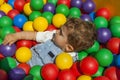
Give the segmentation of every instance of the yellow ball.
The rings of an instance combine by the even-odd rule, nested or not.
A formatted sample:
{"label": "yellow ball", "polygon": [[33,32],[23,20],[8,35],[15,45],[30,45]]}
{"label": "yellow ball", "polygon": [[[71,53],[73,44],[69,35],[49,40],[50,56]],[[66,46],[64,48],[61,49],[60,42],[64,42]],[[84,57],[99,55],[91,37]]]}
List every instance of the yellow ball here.
{"label": "yellow ball", "polygon": [[0,7],[5,1],[4,0],[0,0]]}
{"label": "yellow ball", "polygon": [[44,4],[46,4],[47,0],[43,0]]}
{"label": "yellow ball", "polygon": [[28,21],[24,23],[23,28],[24,31],[34,31],[33,26],[33,21]]}
{"label": "yellow ball", "polygon": [[12,11],[12,6],[7,3],[5,3],[1,5],[0,10],[1,10],[7,14],[11,9]]}
{"label": "yellow ball", "polygon": [[91,80],[93,79],[89,76],[85,75],[80,75],[82,76],[79,76],[77,80]]}
{"label": "yellow ball", "polygon": [[67,69],[68,69],[72,66],[73,62],[73,59],[71,55],[67,53],[63,52],[61,53],[56,57],[55,62],[58,68],[62,70]]}
{"label": "yellow ball", "polygon": [[29,16],[31,14],[32,10],[30,7],[30,3],[26,3],[24,6],[23,10],[26,15]]}
{"label": "yellow ball", "polygon": [[35,18],[35,20],[33,22],[33,28],[37,31],[45,31],[47,29],[48,25],[47,19],[43,17],[39,17]]}
{"label": "yellow ball", "polygon": [[32,53],[30,49],[26,47],[21,47],[17,49],[16,52],[15,56],[18,61],[22,63],[26,63],[27,62],[31,59],[32,55]]}
{"label": "yellow ball", "polygon": [[55,25],[55,27],[59,28],[66,22],[66,18],[63,14],[59,13],[58,13],[54,15],[52,21],[53,25]]}

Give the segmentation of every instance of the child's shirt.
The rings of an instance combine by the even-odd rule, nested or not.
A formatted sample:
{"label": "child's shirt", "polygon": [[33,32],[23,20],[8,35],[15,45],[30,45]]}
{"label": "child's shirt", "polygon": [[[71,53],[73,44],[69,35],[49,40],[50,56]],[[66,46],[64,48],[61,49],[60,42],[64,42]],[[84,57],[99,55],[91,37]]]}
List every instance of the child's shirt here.
{"label": "child's shirt", "polygon": [[[49,63],[54,63],[56,56],[62,52],[64,52],[62,50],[53,43],[53,41],[51,41],[51,40],[53,36],[53,34],[57,31],[48,31],[44,32],[37,32],[36,39],[37,42],[43,42],[39,44],[38,44],[35,46],[31,48],[32,53],[32,57],[28,63],[31,65],[29,66],[39,65],[43,66],[44,64]],[[77,53],[73,52],[75,53],[68,53],[73,57],[74,61],[77,60]]]}

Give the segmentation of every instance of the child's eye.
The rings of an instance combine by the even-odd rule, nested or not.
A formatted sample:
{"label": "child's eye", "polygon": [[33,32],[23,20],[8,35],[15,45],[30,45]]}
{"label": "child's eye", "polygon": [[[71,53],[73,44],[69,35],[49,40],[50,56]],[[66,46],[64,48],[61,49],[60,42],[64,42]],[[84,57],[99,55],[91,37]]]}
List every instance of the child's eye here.
{"label": "child's eye", "polygon": [[62,35],[63,35],[62,32],[61,28],[59,34]]}

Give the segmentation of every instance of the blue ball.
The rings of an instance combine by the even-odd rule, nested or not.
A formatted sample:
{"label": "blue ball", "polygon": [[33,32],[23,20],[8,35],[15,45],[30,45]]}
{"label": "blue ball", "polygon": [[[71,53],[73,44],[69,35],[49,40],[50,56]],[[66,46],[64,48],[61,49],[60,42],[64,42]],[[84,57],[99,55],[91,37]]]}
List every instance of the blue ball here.
{"label": "blue ball", "polygon": [[25,22],[28,21],[27,17],[26,16],[22,14],[20,14],[16,15],[13,19],[13,23],[16,27],[21,28],[22,28]]}
{"label": "blue ball", "polygon": [[115,61],[115,65],[118,67],[120,67],[120,54],[116,56]]}
{"label": "blue ball", "polygon": [[10,4],[14,9],[14,4],[15,0],[8,0],[8,4]]}
{"label": "blue ball", "polygon": [[82,14],[84,15],[80,16],[81,19],[85,21],[92,21],[92,18],[87,14]]}
{"label": "blue ball", "polygon": [[46,3],[43,8],[43,11],[45,12],[49,11],[47,12],[50,12],[54,14],[55,12],[55,8],[54,4],[50,3]]}
{"label": "blue ball", "polygon": [[83,3],[82,0],[71,0],[71,4],[70,2],[72,8],[73,7],[81,8]]}

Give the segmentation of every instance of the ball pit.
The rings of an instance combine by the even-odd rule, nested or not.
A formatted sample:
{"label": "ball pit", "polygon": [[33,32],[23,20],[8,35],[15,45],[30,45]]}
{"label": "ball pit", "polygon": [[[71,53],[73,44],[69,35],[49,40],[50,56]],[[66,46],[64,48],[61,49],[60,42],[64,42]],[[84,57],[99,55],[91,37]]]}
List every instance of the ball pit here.
{"label": "ball pit", "polygon": [[[115,0],[0,0],[0,72],[3,76],[2,77],[6,80],[7,77],[12,80],[45,80],[47,76],[47,80],[101,80],[119,80],[119,76],[120,72],[119,68],[120,66],[120,34],[120,10],[119,5],[120,1],[119,0],[113,1]],[[26,40],[20,40],[18,41],[14,44],[10,46],[6,45],[9,49],[9,50],[1,51],[4,50],[5,46],[1,48],[2,44],[2,42],[7,34],[12,33],[23,31],[47,31],[56,30],[62,26],[66,21],[68,17],[73,17],[80,18],[85,21],[91,21],[95,24],[97,33],[97,39],[93,45],[89,48],[87,50],[78,52],[78,61],[74,63],[71,57],[68,58],[65,52],[65,55],[61,57],[60,56],[59,54],[56,58],[56,61],[54,64],[46,64],[42,66],[38,65],[31,67],[26,63],[31,59],[32,53],[30,52],[30,48],[38,43],[34,41]],[[23,47],[27,47],[28,50],[24,49],[23,48],[20,52],[19,49]],[[97,59],[95,61],[97,65],[96,66],[93,59]],[[24,75],[17,74],[15,73],[21,73]],[[16,62],[17,60],[19,63],[18,65]],[[91,69],[90,64],[93,65]],[[87,58],[89,60],[84,60]],[[66,64],[65,60],[67,60]],[[57,69],[55,72],[55,68]],[[0,80],[2,80],[1,78],[0,76]],[[57,59],[59,57],[61,58]],[[12,46],[15,45],[14,47]],[[52,74],[51,72],[52,69]],[[17,75],[16,77],[14,76]]]}

